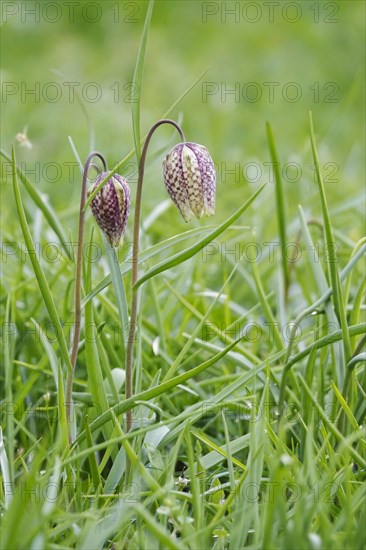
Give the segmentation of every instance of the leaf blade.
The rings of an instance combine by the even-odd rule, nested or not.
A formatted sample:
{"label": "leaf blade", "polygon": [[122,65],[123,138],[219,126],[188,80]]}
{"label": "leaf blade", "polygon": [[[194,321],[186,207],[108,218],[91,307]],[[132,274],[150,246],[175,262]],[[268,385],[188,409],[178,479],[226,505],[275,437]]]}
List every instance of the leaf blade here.
{"label": "leaf blade", "polygon": [[145,282],[156,275],[173,267],[182,263],[193,256],[222,233],[231,225],[235,222],[240,215],[247,209],[264,188],[266,184],[264,184],[227,220],[211,233],[204,239],[202,239],[188,249],[176,254],[171,258],[162,262],[149,270],[136,281],[134,288],[138,288]]}

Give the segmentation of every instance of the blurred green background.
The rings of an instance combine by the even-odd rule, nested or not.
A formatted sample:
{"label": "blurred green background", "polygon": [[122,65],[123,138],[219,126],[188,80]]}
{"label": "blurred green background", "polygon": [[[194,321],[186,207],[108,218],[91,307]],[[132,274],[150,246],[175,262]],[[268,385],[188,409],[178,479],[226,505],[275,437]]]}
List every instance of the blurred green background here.
{"label": "blurred green background", "polygon": [[[203,72],[208,71],[171,114],[172,118],[182,117],[186,138],[208,146],[218,169],[216,221],[221,222],[263,182],[270,182],[248,216],[248,225],[256,228],[260,236],[274,238],[277,230],[273,225],[273,179],[265,129],[266,120],[272,125],[284,174],[284,184],[290,220],[296,219],[298,202],[315,217],[320,211],[310,149],[308,111],[313,111],[321,165],[335,225],[356,241],[362,234],[362,193],[364,177],[364,26],[365,4],[360,1],[326,2],[213,2],[164,0],[155,2],[146,55],[141,108],[142,135]],[[131,83],[148,2],[106,2],[2,2],[2,147],[9,152],[17,134],[26,127],[32,149],[16,144],[17,158],[29,176],[47,196],[71,232],[75,235],[80,188],[80,174],[68,164],[75,161],[67,138],[71,136],[83,162],[89,151],[90,131],[82,108],[70,91],[70,81],[81,96],[95,135],[95,147],[105,155],[111,167],[133,148],[131,109],[134,93]],[[161,160],[177,138],[170,129],[161,129],[155,134],[147,170],[143,211],[145,217],[167,194],[162,183]],[[14,209],[9,168],[5,162],[2,176],[7,189],[3,197],[3,224],[5,239],[20,237],[20,230],[14,227]],[[154,225],[155,239],[173,234],[184,227],[179,215],[171,206]],[[135,186],[137,177],[131,176],[131,188]],[[136,172],[131,164],[125,173]],[[26,204],[30,204],[23,189]]]}

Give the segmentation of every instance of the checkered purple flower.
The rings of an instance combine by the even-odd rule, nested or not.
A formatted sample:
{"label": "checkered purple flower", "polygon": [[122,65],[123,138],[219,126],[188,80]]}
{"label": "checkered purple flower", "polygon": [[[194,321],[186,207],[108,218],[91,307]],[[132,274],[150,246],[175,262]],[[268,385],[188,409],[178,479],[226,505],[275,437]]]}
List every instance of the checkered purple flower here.
{"label": "checkered purple flower", "polygon": [[203,215],[209,216],[215,214],[216,173],[212,159],[206,147],[201,145],[189,142],[177,144],[166,157],[163,163],[163,172],[165,185],[171,198],[181,213],[186,223],[190,220],[192,214],[200,219]]}
{"label": "checkered purple flower", "polygon": [[[111,246],[118,247],[121,243],[126,228],[130,207],[130,192],[127,180],[118,174],[114,174],[92,200],[90,206],[93,214],[99,226],[104,233]],[[88,196],[92,193],[108,174],[108,172],[102,172],[97,177],[88,192]]]}

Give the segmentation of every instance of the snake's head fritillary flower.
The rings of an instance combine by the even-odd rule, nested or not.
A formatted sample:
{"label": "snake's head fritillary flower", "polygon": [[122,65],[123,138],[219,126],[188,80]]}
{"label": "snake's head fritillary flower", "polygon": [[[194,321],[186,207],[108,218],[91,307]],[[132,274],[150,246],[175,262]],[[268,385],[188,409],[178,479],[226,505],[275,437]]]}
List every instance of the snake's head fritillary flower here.
{"label": "snake's head fritillary flower", "polygon": [[[126,228],[130,207],[130,192],[127,180],[118,174],[114,174],[96,195],[91,202],[90,206],[95,219],[101,229],[112,247],[118,247],[121,243]],[[92,186],[88,192],[88,197],[106,177],[109,172],[102,172],[96,178]]]}
{"label": "snake's head fritillary flower", "polygon": [[177,144],[166,157],[163,163],[163,172],[165,185],[170,196],[173,201],[178,208],[186,222],[190,220],[192,214],[200,219],[203,215],[209,216],[214,214],[215,208],[216,174],[212,159],[206,147],[205,146],[189,142]]}

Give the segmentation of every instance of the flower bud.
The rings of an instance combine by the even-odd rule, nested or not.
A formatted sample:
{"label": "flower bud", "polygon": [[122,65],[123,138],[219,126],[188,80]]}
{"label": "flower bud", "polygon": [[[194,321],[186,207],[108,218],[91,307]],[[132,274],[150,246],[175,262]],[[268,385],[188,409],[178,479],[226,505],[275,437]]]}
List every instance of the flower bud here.
{"label": "flower bud", "polygon": [[[110,245],[116,247],[120,245],[126,228],[130,207],[130,192],[127,180],[118,174],[114,174],[96,195],[90,203],[91,210],[100,228],[104,233]],[[96,178],[92,186],[88,192],[88,196],[92,193],[108,174],[108,172],[102,172]]]}
{"label": "flower bud", "polygon": [[208,151],[205,146],[189,142],[177,144],[166,157],[163,163],[163,172],[165,185],[171,198],[181,213],[187,223],[190,219],[192,214],[199,218],[204,215],[209,216],[214,214],[215,210],[216,173],[212,159]]}

